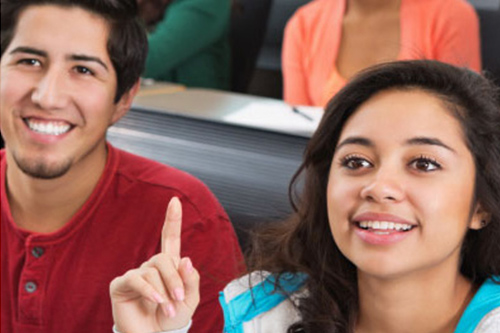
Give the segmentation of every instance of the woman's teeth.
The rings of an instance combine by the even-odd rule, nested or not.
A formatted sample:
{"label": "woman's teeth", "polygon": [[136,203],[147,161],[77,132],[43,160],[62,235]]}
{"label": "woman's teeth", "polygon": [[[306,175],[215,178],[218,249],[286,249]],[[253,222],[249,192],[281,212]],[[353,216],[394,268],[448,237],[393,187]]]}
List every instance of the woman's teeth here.
{"label": "woman's teeth", "polygon": [[359,221],[358,224],[360,228],[368,230],[368,229],[384,231],[408,231],[413,228],[413,225],[401,223],[397,223],[386,221]]}

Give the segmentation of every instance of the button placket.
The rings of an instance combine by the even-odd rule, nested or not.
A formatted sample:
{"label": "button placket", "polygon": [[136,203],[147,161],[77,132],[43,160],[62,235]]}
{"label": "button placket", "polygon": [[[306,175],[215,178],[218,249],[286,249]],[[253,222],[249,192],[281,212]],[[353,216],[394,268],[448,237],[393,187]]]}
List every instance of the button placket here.
{"label": "button placket", "polygon": [[44,291],[45,281],[51,268],[50,261],[47,255],[47,247],[40,244],[34,244],[34,237],[28,237],[25,243],[25,263],[21,272],[19,290],[19,318],[21,322],[33,324],[39,324],[42,320],[42,311],[44,296]]}

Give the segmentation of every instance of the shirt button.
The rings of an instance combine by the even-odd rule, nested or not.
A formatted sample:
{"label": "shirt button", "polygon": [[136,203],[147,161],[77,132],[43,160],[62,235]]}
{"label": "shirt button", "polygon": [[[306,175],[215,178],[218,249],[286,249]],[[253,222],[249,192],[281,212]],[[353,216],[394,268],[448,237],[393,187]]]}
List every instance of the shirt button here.
{"label": "shirt button", "polygon": [[37,290],[37,286],[36,283],[32,282],[27,282],[25,285],[25,291],[29,293],[33,293]]}
{"label": "shirt button", "polygon": [[34,247],[31,252],[34,257],[36,258],[40,258],[44,253],[44,249],[41,247]]}

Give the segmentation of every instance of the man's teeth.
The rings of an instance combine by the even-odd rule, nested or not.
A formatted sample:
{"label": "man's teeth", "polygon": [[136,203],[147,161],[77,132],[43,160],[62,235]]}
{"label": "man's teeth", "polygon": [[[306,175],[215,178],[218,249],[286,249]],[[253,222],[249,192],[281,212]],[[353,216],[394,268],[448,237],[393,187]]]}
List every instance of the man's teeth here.
{"label": "man's teeth", "polygon": [[36,132],[43,134],[52,135],[57,135],[55,136],[61,135],[69,131],[71,127],[69,124],[55,123],[50,122],[46,123],[36,122],[28,120],[27,123],[30,129]]}
{"label": "man's teeth", "polygon": [[406,231],[410,230],[413,226],[409,224],[397,223],[386,221],[361,221],[358,226],[364,229],[385,230]]}

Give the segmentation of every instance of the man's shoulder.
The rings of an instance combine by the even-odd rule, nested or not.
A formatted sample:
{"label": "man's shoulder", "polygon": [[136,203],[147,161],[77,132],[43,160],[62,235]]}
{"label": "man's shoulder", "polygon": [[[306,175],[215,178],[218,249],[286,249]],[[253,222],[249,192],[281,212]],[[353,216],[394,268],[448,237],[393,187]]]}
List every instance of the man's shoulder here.
{"label": "man's shoulder", "polygon": [[130,181],[141,183],[147,186],[152,186],[165,187],[170,189],[177,188],[193,188],[197,191],[201,189],[204,190],[206,187],[200,180],[186,172],[150,159],[115,148],[114,148],[118,158],[118,166],[116,170],[116,175],[124,178]]}
{"label": "man's shoulder", "polygon": [[171,194],[187,198],[202,211],[204,206],[208,209],[214,205],[218,205],[217,200],[213,194],[202,181],[186,172],[164,164],[116,148],[112,148],[118,160],[117,167],[113,176],[121,187],[140,189],[138,192],[150,192]]}

